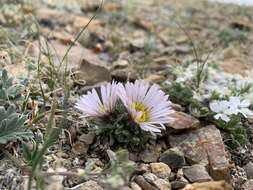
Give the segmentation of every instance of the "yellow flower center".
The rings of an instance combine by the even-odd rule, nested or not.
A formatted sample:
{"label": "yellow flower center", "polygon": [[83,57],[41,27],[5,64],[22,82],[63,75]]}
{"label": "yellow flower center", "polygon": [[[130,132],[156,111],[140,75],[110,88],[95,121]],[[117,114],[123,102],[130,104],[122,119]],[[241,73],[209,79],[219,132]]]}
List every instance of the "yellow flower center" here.
{"label": "yellow flower center", "polygon": [[140,114],[136,119],[137,122],[140,123],[146,122],[148,120],[149,116],[148,112],[145,106],[141,103],[136,102],[132,104],[134,105],[132,106],[136,109],[135,110],[139,112]]}

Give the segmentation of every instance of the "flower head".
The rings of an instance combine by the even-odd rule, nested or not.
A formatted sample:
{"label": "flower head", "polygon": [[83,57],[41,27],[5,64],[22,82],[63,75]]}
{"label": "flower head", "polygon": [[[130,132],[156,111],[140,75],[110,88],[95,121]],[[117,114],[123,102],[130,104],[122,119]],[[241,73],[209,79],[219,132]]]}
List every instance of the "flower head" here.
{"label": "flower head", "polygon": [[231,113],[236,114],[241,113],[246,119],[248,115],[249,116],[252,116],[253,114],[253,112],[248,108],[250,105],[251,104],[249,100],[245,99],[243,100],[242,101],[240,97],[236,96],[233,96],[229,98],[230,109]]}
{"label": "flower head", "polygon": [[164,124],[168,123],[173,119],[169,116],[173,111],[171,108],[170,102],[167,95],[156,85],[149,86],[149,83],[142,80],[137,80],[133,83],[127,82],[125,86],[119,84],[118,90],[118,94],[120,98],[130,114],[132,118],[144,131],[148,131],[152,133],[157,132],[161,132],[161,129],[165,128]]}
{"label": "flower head", "polygon": [[210,107],[211,111],[215,112],[217,114],[213,116],[215,117],[214,118],[218,120],[219,119],[220,119],[226,122],[229,122],[230,120],[229,116],[231,113],[229,109],[230,105],[229,107],[229,102],[224,100],[222,101],[214,101],[210,103]]}
{"label": "flower head", "polygon": [[112,112],[115,107],[116,103],[118,99],[117,92],[117,84],[114,82],[110,83],[108,83],[102,86],[101,87],[101,99],[99,96],[96,90],[94,88],[90,91],[85,95],[84,95],[76,102],[75,107],[84,113],[84,118],[95,117],[101,117],[108,114]]}

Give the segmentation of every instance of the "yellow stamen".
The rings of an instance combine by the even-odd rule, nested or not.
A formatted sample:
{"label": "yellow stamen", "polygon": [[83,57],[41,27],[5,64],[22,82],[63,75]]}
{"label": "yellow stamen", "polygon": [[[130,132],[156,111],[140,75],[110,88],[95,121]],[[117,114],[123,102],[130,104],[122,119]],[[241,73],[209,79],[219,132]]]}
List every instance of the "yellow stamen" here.
{"label": "yellow stamen", "polygon": [[146,122],[148,120],[149,116],[148,112],[145,106],[141,103],[135,102],[134,104],[133,102],[133,107],[134,107],[136,111],[140,112],[141,114],[140,116],[136,118],[137,122],[140,123]]}

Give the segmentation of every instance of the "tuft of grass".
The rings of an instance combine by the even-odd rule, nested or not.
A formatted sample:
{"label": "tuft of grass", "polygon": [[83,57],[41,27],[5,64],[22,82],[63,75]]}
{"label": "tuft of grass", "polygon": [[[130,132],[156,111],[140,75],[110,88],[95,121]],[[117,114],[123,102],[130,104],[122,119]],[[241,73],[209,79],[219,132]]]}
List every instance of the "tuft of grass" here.
{"label": "tuft of grass", "polygon": [[237,28],[233,28],[227,27],[221,31],[218,35],[218,37],[222,43],[223,43],[227,46],[230,43],[236,41],[245,42],[247,39],[247,33],[244,31]]}

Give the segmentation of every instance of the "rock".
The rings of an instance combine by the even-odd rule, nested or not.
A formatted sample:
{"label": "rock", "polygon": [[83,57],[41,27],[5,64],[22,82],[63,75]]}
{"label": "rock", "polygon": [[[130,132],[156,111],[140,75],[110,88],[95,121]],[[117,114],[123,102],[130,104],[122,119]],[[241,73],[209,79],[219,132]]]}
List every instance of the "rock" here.
{"label": "rock", "polygon": [[[101,82],[106,81],[110,81],[111,77],[109,69],[107,66],[107,64],[103,61],[94,53],[91,50],[84,48],[78,44],[76,44],[76,45],[72,47],[68,54],[66,59],[68,62],[68,70],[70,70],[74,73],[73,77],[75,82],[81,81],[85,81],[87,86],[88,85],[92,85]],[[60,63],[64,56],[69,46],[63,45],[57,41],[50,41],[49,50],[51,53],[53,58],[53,62],[56,66],[57,67]],[[39,53],[39,45],[38,43],[34,43],[31,47],[32,51],[31,53],[36,57],[38,57]],[[41,43],[42,54],[47,54],[47,48],[46,44],[43,40]]]}
{"label": "rock", "polygon": [[130,43],[133,49],[137,49],[136,50],[144,48],[145,43],[145,39],[143,38],[136,38],[138,39],[131,40]]}
{"label": "rock", "polygon": [[123,69],[116,69],[112,71],[111,72],[112,78],[116,80],[116,81],[123,82],[130,81],[134,81],[138,78],[138,74],[136,70],[130,68],[127,68]]}
{"label": "rock", "polygon": [[85,54],[79,67],[77,70],[78,72],[75,76],[76,79],[86,81],[86,84],[91,85],[100,82],[105,81],[109,81],[111,80],[111,76],[108,67],[107,69],[105,62],[104,64],[101,60],[100,61],[96,55],[90,52],[90,54]]}
{"label": "rock", "polygon": [[151,147],[139,153],[139,160],[140,160],[146,163],[157,162],[158,159],[160,154],[160,150],[159,149],[161,148],[154,146]]}
{"label": "rock", "polygon": [[76,155],[82,155],[87,153],[89,146],[86,144],[80,141],[78,141],[74,143],[72,147],[72,152]]}
{"label": "rock", "polygon": [[145,173],[150,172],[150,165],[148,164],[141,163],[141,164],[137,166],[137,171],[141,173]]}
{"label": "rock", "polygon": [[181,151],[176,147],[174,148],[172,148],[167,150],[160,155],[159,161],[164,163],[168,165],[172,170],[179,168],[180,168],[186,164],[183,152]]}
{"label": "rock", "polygon": [[145,180],[143,176],[140,175],[136,177],[135,180],[135,181],[142,189],[147,190],[160,190],[158,188],[152,185]]}
{"label": "rock", "polygon": [[153,182],[159,189],[160,190],[171,190],[171,186],[169,182],[163,179],[160,178],[158,179]]}
{"label": "rock", "polygon": [[188,182],[185,178],[181,178],[181,179],[174,181],[171,182],[171,188],[172,190],[176,190],[184,188],[188,183]]}
{"label": "rock", "polygon": [[126,60],[118,60],[114,62],[113,63],[113,68],[115,69],[117,69],[122,68],[120,69],[125,68],[129,65],[129,62]]}
{"label": "rock", "polygon": [[137,183],[133,182],[130,184],[131,189],[134,190],[142,190],[142,189]]}
{"label": "rock", "polygon": [[230,181],[229,166],[229,162],[227,158],[224,146],[220,132],[215,126],[212,125],[204,127],[198,129],[186,132],[182,134],[170,135],[170,145],[173,147],[178,147],[184,154],[187,160],[192,164],[203,164],[208,166],[209,174],[216,180],[223,180]]}
{"label": "rock", "polygon": [[147,81],[157,83],[165,80],[165,77],[162,75],[154,74],[150,74],[149,76],[144,79]]}
{"label": "rock", "polygon": [[160,162],[162,163],[151,163],[150,165],[152,173],[153,173],[157,176],[161,178],[168,178],[170,176],[171,170],[167,164]]}
{"label": "rock", "polygon": [[241,190],[253,190],[253,179],[251,179],[247,181],[241,186]]}
{"label": "rock", "polygon": [[175,111],[175,112],[171,114],[171,116],[173,119],[173,121],[167,125],[169,127],[174,129],[173,132],[179,131],[187,129],[195,129],[199,127],[200,127],[200,121],[190,115],[183,112],[181,112]]}
{"label": "rock", "polygon": [[90,180],[86,182],[85,182],[80,189],[81,190],[103,190],[103,189],[97,182]]}
{"label": "rock", "polygon": [[82,134],[79,138],[79,140],[83,142],[88,145],[92,144],[94,140],[95,136],[95,133],[91,131],[86,134]]}
{"label": "rock", "polygon": [[155,175],[151,173],[146,173],[144,174],[143,175],[143,176],[146,181],[147,182],[151,184],[151,185],[155,185],[159,190],[170,190],[170,186],[171,187],[169,182],[163,179],[159,178]]}
{"label": "rock", "polygon": [[[229,185],[224,181],[212,181],[212,182],[196,183],[187,185],[184,189],[181,190],[232,190],[232,187]],[[249,190],[248,188],[247,190]]]}
{"label": "rock", "polygon": [[146,173],[144,174],[143,175],[144,178],[147,182],[152,183],[159,178],[155,175],[151,173]]}
{"label": "rock", "polygon": [[197,165],[193,165],[189,167],[183,168],[183,172],[185,177],[192,183],[197,182],[204,182],[212,180],[212,178],[211,178],[206,170],[205,166],[204,166],[200,164],[195,164]]}
{"label": "rock", "polygon": [[244,165],[244,169],[247,175],[248,180],[249,179],[253,179],[253,163],[251,162],[249,162],[245,167]]}

